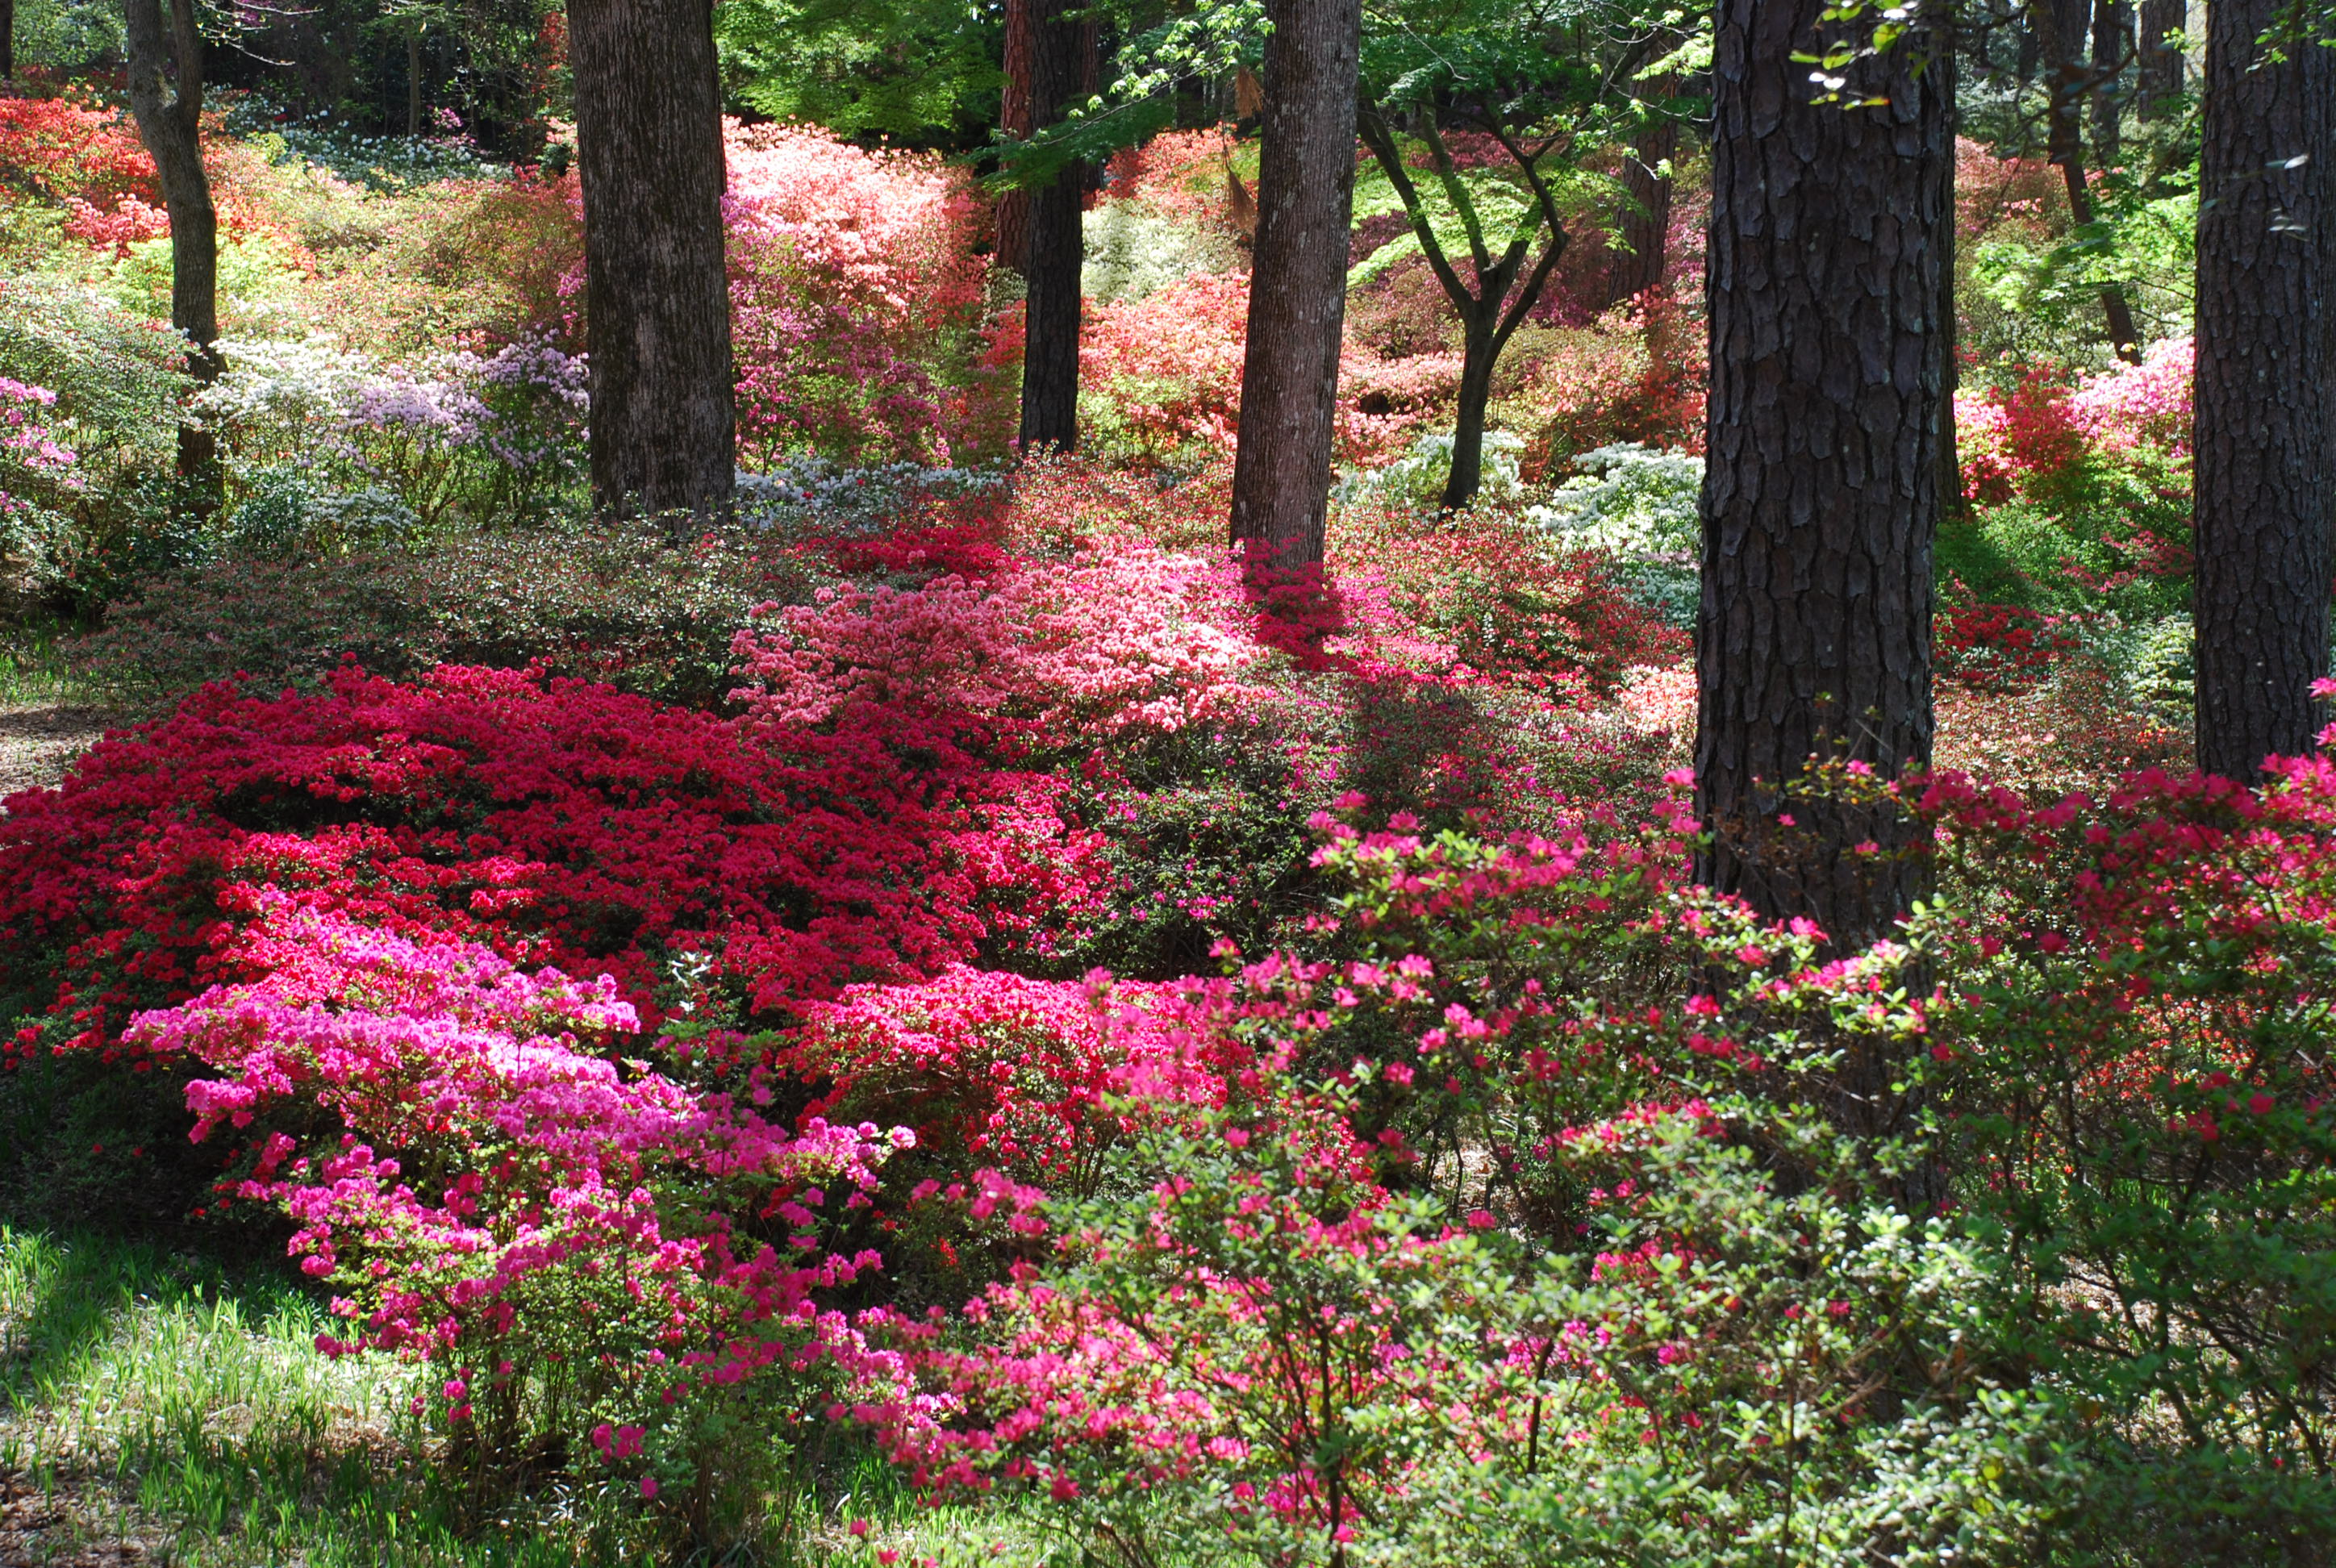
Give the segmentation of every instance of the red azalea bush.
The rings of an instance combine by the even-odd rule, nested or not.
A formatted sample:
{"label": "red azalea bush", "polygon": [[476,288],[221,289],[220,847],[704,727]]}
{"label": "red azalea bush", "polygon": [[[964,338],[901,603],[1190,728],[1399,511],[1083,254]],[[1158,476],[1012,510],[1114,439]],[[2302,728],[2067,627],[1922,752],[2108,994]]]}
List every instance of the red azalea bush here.
{"label": "red azalea bush", "polygon": [[128,113],[61,96],[0,98],[0,177],[56,202],[77,197],[92,206],[110,207],[124,197],[156,206],[161,200],[155,169]]}
{"label": "red azalea bush", "polygon": [[165,719],[98,745],[58,790],[16,797],[0,832],[8,993],[43,1021],[20,1032],[14,1048],[112,1051],[130,1010],[173,1002],[212,981],[253,979],[233,939],[274,887],[300,903],[402,933],[444,932],[580,973],[612,971],[634,1005],[647,1009],[668,957],[699,952],[754,1008],[782,1010],[855,980],[925,974],[998,944],[1045,943],[1050,924],[1095,896],[1091,842],[1055,814],[1063,786],[1041,776],[1000,773],[964,750],[959,731],[906,713],[861,707],[823,730],[793,729],[753,740],[729,722],[573,680],[540,681],[521,672],[444,667],[411,687],[345,672],[320,696],[261,698],[224,686],[206,688]]}

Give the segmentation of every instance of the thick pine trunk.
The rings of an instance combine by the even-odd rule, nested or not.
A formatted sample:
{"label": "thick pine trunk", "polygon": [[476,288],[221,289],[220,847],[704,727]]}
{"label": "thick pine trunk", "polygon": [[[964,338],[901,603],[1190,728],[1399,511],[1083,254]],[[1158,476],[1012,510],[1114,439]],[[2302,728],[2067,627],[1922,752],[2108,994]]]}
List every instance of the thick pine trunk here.
{"label": "thick pine trunk", "polygon": [[[1621,216],[1619,240],[1609,265],[1606,291],[1608,306],[1623,301],[1663,282],[1667,270],[1667,243],[1672,204],[1672,180],[1657,170],[1678,153],[1679,128],[1676,121],[1665,118],[1641,132],[1622,165],[1621,180],[1629,200]],[[1672,88],[1666,83],[1660,94],[1668,98]]]}
{"label": "thick pine trunk", "polygon": [[[221,366],[217,349],[217,219],[201,152],[200,129],[203,91],[201,44],[190,0],[125,0],[125,42],[129,63],[129,95],[141,136],[155,164],[172,233],[172,325],[189,341],[188,371],[200,384],[216,379]],[[180,472],[191,476],[215,476],[216,440],[209,430],[186,423],[177,433]]]}
{"label": "thick pine trunk", "polygon": [[[1032,15],[1036,0],[1006,0],[1003,28],[1001,112],[1000,128],[1008,137],[1028,139],[1037,125],[1032,112]],[[1019,274],[1027,268],[1030,193],[1017,185],[999,195],[995,207],[996,242],[994,253],[998,265]]]}
{"label": "thick pine trunk", "polygon": [[2185,0],[2140,0],[2136,93],[2140,114],[2146,119],[2165,119],[2178,112],[2185,62],[2181,51],[2164,43],[2168,34],[2183,32],[2187,23]]}
{"label": "thick pine trunk", "polygon": [[709,0],[574,0],[569,13],[585,232],[591,402],[591,470],[595,504],[606,511],[715,512],[729,505],[735,476],[735,382],[721,207],[725,173]]}
{"label": "thick pine trunk", "polygon": [[[1083,268],[1083,215],[1086,170],[1076,161],[1060,169],[1049,183],[1031,192],[1027,208],[1026,326],[1020,431],[1021,450],[1029,453],[1049,446],[1066,451],[1076,445]],[[1085,84],[1090,30],[1074,17],[1081,0],[1032,0],[1028,45],[1032,123],[1042,128],[1061,120]]]}
{"label": "thick pine trunk", "polygon": [[1251,541],[1251,559],[1283,570],[1320,562],[1332,467],[1336,391],[1342,337],[1356,151],[1360,0],[1270,0],[1260,133],[1260,166],[1231,531],[1237,548]]}
{"label": "thick pine trunk", "polygon": [[2328,665],[2331,492],[2336,487],[2336,51],[2292,46],[2286,63],[2262,63],[2256,39],[2280,17],[2278,0],[2218,0],[2208,11],[2197,249],[2195,408],[2196,712],[2199,766],[2210,773],[2252,780],[2267,755],[2307,751],[2317,729],[2309,687]]}
{"label": "thick pine trunk", "polygon": [[1943,51],[1947,33],[1918,31],[1848,90],[1853,97],[1887,96],[1886,108],[1812,106],[1808,66],[1792,56],[1823,49],[1817,24],[1825,0],[1721,0],[1716,32],[1713,200],[1707,281],[1711,355],[1698,629],[1698,809],[1712,840],[1698,858],[1698,877],[1773,917],[1814,918],[1840,947],[1883,934],[1922,886],[1919,861],[1892,856],[1910,834],[1893,812],[1854,810],[1784,794],[1814,756],[1862,762],[1884,777],[1928,762],[1932,737],[1932,541],[1942,502],[1940,437],[1952,330],[1945,281],[1953,145],[1951,73],[1912,69]]}

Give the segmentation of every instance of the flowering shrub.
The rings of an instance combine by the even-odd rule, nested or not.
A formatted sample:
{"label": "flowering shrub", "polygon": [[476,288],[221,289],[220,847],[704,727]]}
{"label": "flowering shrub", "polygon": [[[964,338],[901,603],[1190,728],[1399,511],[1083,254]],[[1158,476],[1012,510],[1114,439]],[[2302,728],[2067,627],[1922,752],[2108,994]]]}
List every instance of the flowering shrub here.
{"label": "flowering shrub", "polygon": [[122,197],[159,205],[161,200],[154,166],[127,113],[67,96],[0,98],[0,180],[23,185],[54,201],[79,197],[86,203],[110,205]]}
{"label": "flowering shrub", "polygon": [[[1359,955],[1337,965],[1275,956],[1154,1005],[1168,1047],[1124,1079],[1130,1102],[1170,1095],[1186,1108],[1137,1138],[1120,1182],[1077,1199],[999,1183],[993,1214],[1048,1245],[949,1325],[876,1310],[859,1321],[874,1346],[849,1412],[876,1426],[921,1485],[944,1492],[1012,1487],[1049,1497],[1071,1533],[1139,1563],[1163,1540],[1226,1539],[1270,1561],[1535,1560],[1575,1550],[1737,1563],[1854,1559],[1875,1544],[2018,1562],[2076,1480],[2055,1449],[2066,1418],[2050,1396],[1987,1388],[1955,1308],[1990,1289],[1989,1259],[1947,1224],[1892,1213],[1888,1186],[1908,1156],[1834,1134],[1805,1105],[1835,1058],[1796,1037],[1809,1015],[1872,1042],[1919,1034],[1922,1014],[1886,1002],[1903,952],[1818,969],[1812,930],[1772,931],[1682,886],[1677,818],[1645,835],[1603,832],[1502,846],[1336,826],[1319,858],[1354,887],[1335,907]],[[1785,1149],[1803,1178],[1781,1192],[1755,1156]],[[1725,979],[1713,991],[1644,989],[1651,975]],[[1737,1021],[1747,1008],[1771,1019],[1757,1041]]]}
{"label": "flowering shrub", "polygon": [[345,672],[320,696],[265,698],[209,687],[164,720],[99,745],[59,790],[16,797],[0,832],[7,892],[0,915],[13,954],[0,979],[23,1010],[43,1016],[10,1049],[116,1052],[123,1018],[218,980],[252,979],[232,935],[263,911],[268,891],[404,935],[442,932],[490,945],[511,959],[615,974],[628,1001],[647,1012],[667,956],[695,951],[753,1008],[780,1012],[854,980],[917,975],[972,956],[979,943],[1045,942],[1046,921],[1088,901],[1087,844],[1053,814],[1059,784],[983,768],[943,729],[902,715],[861,710],[827,731],[778,734],[755,745],[725,722],[585,684],[447,666],[409,687]]}
{"label": "flowering shrub", "polygon": [[253,465],[329,463],[355,482],[384,485],[432,530],[457,518],[477,523],[498,522],[557,499],[560,487],[580,478],[586,395],[584,362],[539,340],[516,343],[486,356],[459,351],[433,356],[417,365],[380,365],[369,355],[313,340],[303,342],[221,342],[229,370],[200,396],[197,407],[220,432],[227,449]]}
{"label": "flowering shrub", "polygon": [[817,724],[853,704],[922,706],[1017,720],[1050,745],[1140,726],[1168,731],[1235,712],[1259,694],[1243,677],[1266,650],[1226,628],[1242,618],[1233,569],[1115,541],[1091,546],[1069,561],[1025,560],[987,580],[942,576],[916,589],[822,589],[815,603],[781,610],[774,635],[740,634],[741,673],[760,684],[740,694],[752,713],[765,722]]}
{"label": "flowering shrub", "polygon": [[[820,1205],[863,1203],[881,1162],[913,1135],[832,1126],[813,1117],[793,1134],[722,1096],[698,1093],[637,1065],[625,1069],[589,1048],[638,1027],[608,976],[588,986],[550,969],[529,974],[475,945],[399,938],[274,895],[237,943],[236,967],[265,975],[134,1019],[127,1038],[161,1060],[185,1057],[209,1072],[186,1087],[198,1142],[224,1128],[252,1129],[257,1150],[237,1194],[279,1207],[297,1225],[287,1248],[305,1272],[330,1283],[340,1329],[317,1337],[327,1355],[375,1349],[426,1356],[438,1388],[417,1398],[474,1462],[517,1462],[524,1442],[549,1433],[634,1477],[644,1499],[677,1482],[688,1490],[668,1502],[701,1527],[730,1471],[756,1471],[755,1448],[734,1440],[742,1417],[768,1430],[817,1378],[825,1330],[816,1300],[878,1261],[819,1251]],[[306,1142],[271,1125],[315,1125]]]}
{"label": "flowering shrub", "polygon": [[971,251],[979,207],[963,173],[916,154],[867,151],[809,126],[733,127],[726,133],[730,173],[725,219],[730,234],[741,453],[754,465],[808,449],[841,459],[924,457],[948,463],[952,451],[997,443],[998,411],[973,365],[985,269]]}

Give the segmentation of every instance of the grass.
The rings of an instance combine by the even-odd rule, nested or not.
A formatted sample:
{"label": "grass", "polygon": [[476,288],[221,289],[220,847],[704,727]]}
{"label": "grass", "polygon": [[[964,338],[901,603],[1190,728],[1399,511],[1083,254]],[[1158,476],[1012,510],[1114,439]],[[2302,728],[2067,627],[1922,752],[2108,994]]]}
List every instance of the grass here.
{"label": "grass", "polygon": [[[560,1568],[671,1561],[647,1539],[639,1513],[617,1493],[570,1480],[490,1495],[464,1490],[433,1463],[433,1440],[406,1411],[424,1368],[380,1358],[326,1359],[312,1345],[324,1319],[315,1300],[291,1282],[241,1275],[199,1258],[101,1237],[55,1235],[0,1225],[0,1481],[44,1494],[65,1512],[80,1542],[137,1539],[153,1562],[185,1568]],[[874,1563],[878,1548],[898,1552],[902,1568],[1080,1568],[1085,1554],[1017,1505],[927,1509],[876,1456],[861,1447],[838,1456],[804,1491],[769,1498],[761,1538],[723,1561],[777,1568]],[[865,1540],[848,1534],[853,1519],[870,1522]]]}
{"label": "grass", "polygon": [[92,700],[81,682],[68,667],[64,651],[68,632],[55,622],[42,621],[0,628],[0,707],[57,704],[76,706]]}

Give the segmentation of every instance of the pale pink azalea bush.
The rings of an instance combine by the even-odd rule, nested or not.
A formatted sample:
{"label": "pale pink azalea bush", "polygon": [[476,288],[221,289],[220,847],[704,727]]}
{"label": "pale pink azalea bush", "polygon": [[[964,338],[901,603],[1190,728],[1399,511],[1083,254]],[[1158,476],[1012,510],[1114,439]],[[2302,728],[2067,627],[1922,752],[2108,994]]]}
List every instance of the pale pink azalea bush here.
{"label": "pale pink azalea bush", "polygon": [[1051,746],[1077,735],[1114,735],[1135,729],[1166,732],[1236,716],[1262,694],[1258,679],[1271,651],[1239,629],[1246,620],[1237,572],[1229,563],[1162,551],[1138,541],[1095,540],[1068,560],[1017,559],[984,579],[947,574],[913,588],[849,585],[823,591],[814,604],[780,609],[769,632],[742,632],[735,647],[751,685],[736,694],[757,721],[768,725],[819,724],[855,703],[934,708],[1019,722]]}
{"label": "pale pink azalea bush", "polygon": [[952,454],[998,438],[992,381],[978,371],[979,315],[987,266],[972,250],[984,209],[968,175],[934,157],[859,148],[814,127],[790,124],[744,127],[732,121],[725,130],[730,183],[725,198],[738,378],[740,452],[750,463],[767,463],[804,449],[839,457],[918,457],[948,463]]}
{"label": "pale pink azalea bush", "polygon": [[2163,339],[2150,346],[2138,365],[2120,365],[2086,379],[2068,399],[2073,416],[2096,440],[2111,448],[2153,446],[2176,458],[2188,456],[2192,441],[2194,340],[2188,335]]}

